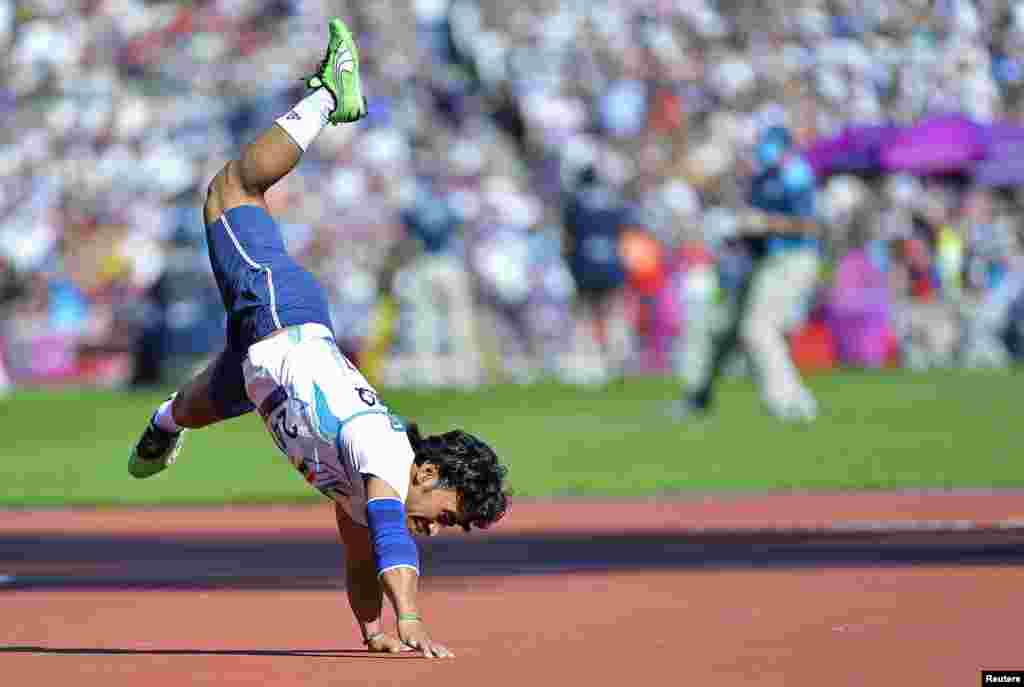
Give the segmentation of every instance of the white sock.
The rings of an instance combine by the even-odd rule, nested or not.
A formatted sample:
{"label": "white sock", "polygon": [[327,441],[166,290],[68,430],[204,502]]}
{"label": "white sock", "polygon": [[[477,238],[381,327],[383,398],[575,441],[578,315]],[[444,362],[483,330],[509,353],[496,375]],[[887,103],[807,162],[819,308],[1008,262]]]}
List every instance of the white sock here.
{"label": "white sock", "polygon": [[173,433],[179,432],[182,428],[176,423],[173,417],[172,410],[173,398],[167,400],[160,405],[153,417],[153,422],[156,426],[165,431]]}
{"label": "white sock", "polygon": [[277,124],[282,127],[304,152],[312,143],[327,124],[329,115],[335,108],[334,98],[326,88],[319,88],[298,103],[287,113],[276,120]]}

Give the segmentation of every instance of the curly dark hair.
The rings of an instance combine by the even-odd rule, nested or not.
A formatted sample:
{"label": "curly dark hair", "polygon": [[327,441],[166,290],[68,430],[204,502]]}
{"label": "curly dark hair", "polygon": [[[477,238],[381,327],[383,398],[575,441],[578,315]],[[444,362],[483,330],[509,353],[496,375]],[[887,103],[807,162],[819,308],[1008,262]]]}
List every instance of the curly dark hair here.
{"label": "curly dark hair", "polygon": [[417,466],[429,461],[438,467],[439,487],[456,489],[459,495],[462,510],[468,518],[461,525],[467,533],[473,526],[485,530],[506,515],[508,508],[508,495],[503,487],[508,468],[499,463],[496,453],[484,442],[473,435],[461,430],[454,430],[438,435],[422,436],[416,423],[410,423],[407,427],[407,434],[414,451]]}

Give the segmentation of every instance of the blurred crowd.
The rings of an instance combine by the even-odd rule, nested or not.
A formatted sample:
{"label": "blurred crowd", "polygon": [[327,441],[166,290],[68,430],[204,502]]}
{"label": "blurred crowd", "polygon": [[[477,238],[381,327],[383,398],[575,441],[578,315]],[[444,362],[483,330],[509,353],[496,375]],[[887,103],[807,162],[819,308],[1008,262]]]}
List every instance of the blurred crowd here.
{"label": "blurred crowd", "polygon": [[[961,112],[978,122],[1020,121],[1024,80],[1024,2],[971,0],[530,0],[510,4],[491,0],[0,0],[0,105],[6,122],[0,140],[0,384],[88,383],[114,386],[166,382],[223,344],[223,315],[205,251],[201,209],[205,188],[222,163],[304,94],[301,80],[321,59],[328,16],[344,16],[357,33],[371,113],[358,125],[333,128],[320,137],[296,172],[272,189],[269,201],[292,249],[329,288],[338,340],[371,377],[387,385],[460,386],[551,377],[596,384],[625,373],[692,374],[745,267],[732,239],[744,230],[742,217],[758,134],[769,127],[786,126],[798,147],[835,134],[848,124],[913,123],[933,112]],[[896,176],[819,178],[816,213],[828,233],[820,285],[790,343],[800,366],[1006,366],[1023,353],[1024,285],[1017,189],[981,187],[964,178]]]}

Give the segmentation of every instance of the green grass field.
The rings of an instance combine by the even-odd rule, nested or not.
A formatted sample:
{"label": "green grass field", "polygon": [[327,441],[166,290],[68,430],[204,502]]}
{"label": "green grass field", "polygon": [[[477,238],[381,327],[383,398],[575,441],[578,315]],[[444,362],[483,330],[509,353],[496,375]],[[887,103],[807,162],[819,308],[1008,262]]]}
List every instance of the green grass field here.
{"label": "green grass field", "polygon": [[[819,490],[926,487],[931,488],[1024,487],[1024,462],[1020,458],[1020,382],[1015,373],[953,372],[930,373],[838,373],[811,379],[823,408],[821,420],[809,427],[783,426],[764,414],[748,380],[731,380],[722,390],[718,415],[699,423],[677,424],[666,415],[667,403],[677,390],[669,380],[640,379],[609,390],[591,391],[553,385],[495,388],[477,392],[384,393],[392,409],[432,432],[462,426],[488,440],[510,466],[513,490],[521,496],[579,495],[621,497],[691,492],[808,489]],[[83,391],[24,391],[0,402],[0,505],[147,504],[314,501],[320,499],[277,452],[254,414],[189,435],[178,463],[170,471],[147,481],[135,481],[125,472],[128,450],[162,393]]]}

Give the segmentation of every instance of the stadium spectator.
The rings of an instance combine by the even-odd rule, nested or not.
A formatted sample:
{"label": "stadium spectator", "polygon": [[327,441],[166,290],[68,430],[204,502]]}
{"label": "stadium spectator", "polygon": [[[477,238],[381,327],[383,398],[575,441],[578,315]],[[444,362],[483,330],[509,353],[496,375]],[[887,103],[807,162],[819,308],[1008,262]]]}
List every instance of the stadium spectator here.
{"label": "stadium spectator", "polygon": [[437,188],[437,179],[426,177],[417,180],[411,201],[402,212],[402,219],[407,232],[407,240],[396,245],[395,251],[406,254],[393,280],[393,289],[400,309],[401,341],[389,366],[392,370],[389,381],[414,385],[472,387],[481,383],[480,357],[476,333],[476,318],[472,286],[459,245],[461,221],[443,189]]}
{"label": "stadium spectator", "polygon": [[772,413],[785,420],[812,421],[817,415],[816,401],[802,382],[790,354],[786,335],[805,314],[817,283],[820,248],[818,244],[815,208],[815,180],[809,164],[794,149],[791,135],[786,128],[775,124],[761,133],[755,151],[757,166],[750,181],[749,204],[753,211],[745,213],[740,222],[740,239],[752,263],[748,273],[743,276],[731,321],[715,346],[712,363],[705,370],[705,376],[684,398],[682,410],[690,414],[702,414],[713,410],[715,386],[736,346],[742,346],[754,368],[765,404]]}
{"label": "stadium spectator", "polygon": [[838,262],[832,284],[825,302],[828,323],[837,343],[837,355],[840,362],[848,367],[871,368],[883,368],[890,362],[895,341],[895,333],[893,329],[892,300],[885,264],[879,264],[873,249],[877,234],[877,215],[862,207],[850,221],[849,249]]}
{"label": "stadium spectator", "polygon": [[[534,228],[523,233],[531,255],[562,227],[560,184],[590,151],[599,149],[609,181],[646,214],[657,208],[659,188],[686,200],[660,223],[645,215],[643,225],[672,257],[686,245],[719,249],[719,236],[700,236],[693,216],[713,207],[735,212],[744,206],[742,165],[768,122],[787,121],[798,144],[836,134],[847,124],[912,123],[934,112],[959,111],[981,123],[1022,120],[1024,2],[981,0],[930,3],[883,0],[791,0],[782,3],[541,0],[512,7],[494,0],[420,0],[415,3],[363,3],[346,0],[57,1],[23,0],[0,5],[0,44],[10,57],[0,67],[0,108],[9,124],[0,135],[0,252],[14,296],[0,302],[9,372],[15,382],[31,379],[29,323],[64,346],[71,321],[90,345],[66,345],[55,359],[79,376],[104,375],[104,384],[171,374],[177,365],[134,371],[121,362],[125,351],[164,341],[168,361],[179,361],[215,347],[201,301],[188,294],[187,281],[205,275],[198,199],[227,151],[295,96],[296,47],[332,13],[349,17],[367,51],[364,77],[372,108],[357,137],[334,136],[288,184],[312,192],[276,191],[305,260],[339,286],[332,300],[350,353],[389,358],[398,353],[411,319],[398,319],[398,331],[367,329],[365,313],[380,309],[393,281],[381,278],[389,256],[407,234],[401,216],[413,192],[410,180],[427,171],[457,209],[466,250],[450,267],[483,299],[471,248],[486,245],[495,225],[480,208],[487,183],[506,178],[526,204],[540,209]],[[867,194],[867,211],[881,218],[870,258],[887,274],[901,361],[910,366],[1006,364],[1019,348],[1001,340],[1019,329],[1015,274],[1019,196],[975,190],[961,204],[959,181],[938,179],[900,179],[927,192]],[[529,321],[546,323],[540,330],[513,327],[493,369],[573,370],[552,333],[566,328],[564,274],[570,265],[556,259],[528,278]],[[700,368],[701,343],[715,326],[717,285],[695,277],[689,292],[660,313],[680,312],[676,350],[691,350],[684,368]],[[154,331],[138,308],[143,296],[167,281],[166,332]],[[235,76],[254,63],[266,66],[259,90]],[[852,242],[836,230],[829,238],[837,265]],[[81,313],[71,320],[68,293],[79,293]],[[41,280],[55,282],[56,296],[43,299]],[[978,218],[989,201],[1000,220]],[[40,315],[44,303],[59,309],[55,317]]]}
{"label": "stadium spectator", "polygon": [[619,378],[625,373],[629,347],[623,290],[626,280],[626,267],[622,250],[624,232],[633,222],[630,208],[618,189],[591,164],[583,167],[568,189],[563,214],[565,237],[565,253],[577,291],[576,336],[582,345],[597,354],[594,363],[584,358],[583,367],[595,369],[595,379]]}

